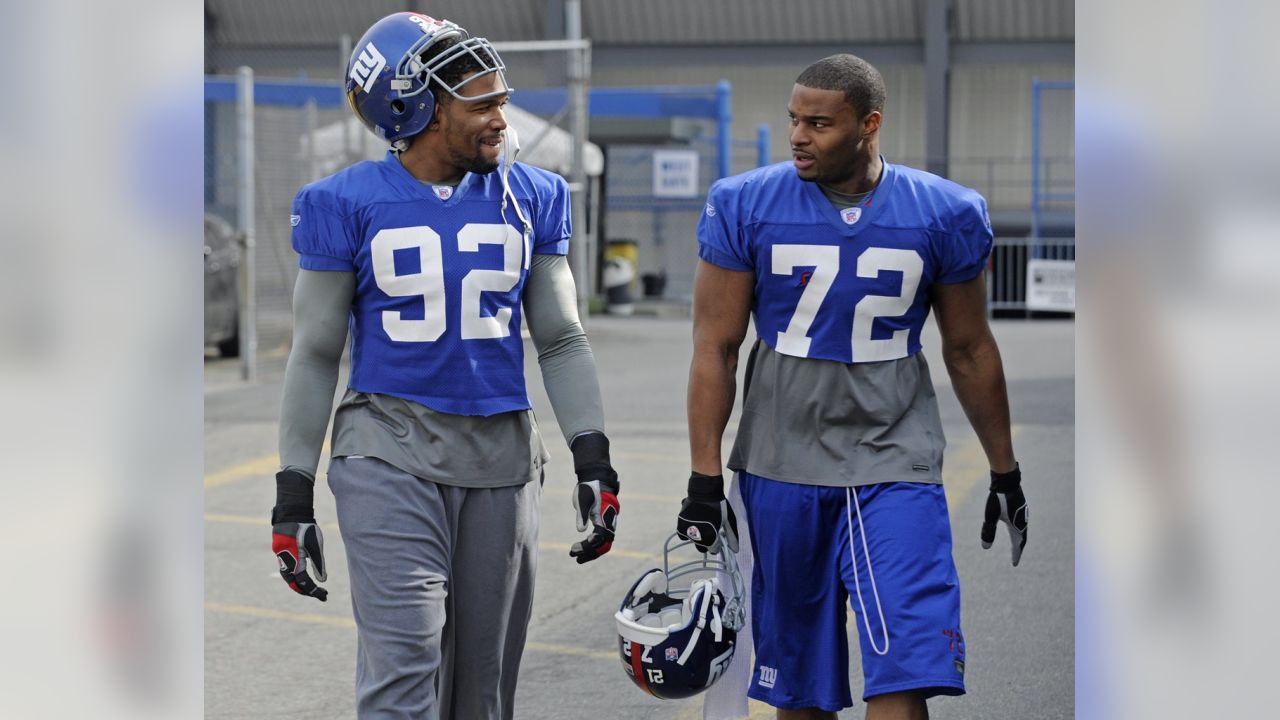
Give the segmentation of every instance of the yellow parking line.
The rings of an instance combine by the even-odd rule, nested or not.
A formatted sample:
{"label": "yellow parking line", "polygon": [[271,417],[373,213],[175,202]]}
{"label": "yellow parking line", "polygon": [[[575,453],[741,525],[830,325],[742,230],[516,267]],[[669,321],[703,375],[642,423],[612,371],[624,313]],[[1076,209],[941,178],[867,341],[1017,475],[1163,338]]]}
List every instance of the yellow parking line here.
{"label": "yellow parking line", "polygon": [[[275,453],[243,462],[213,473],[204,475],[204,484],[206,488],[217,487],[253,477],[274,478],[275,474],[279,468],[279,457]],[[322,469],[330,447],[328,440],[322,445],[321,456],[321,465]]]}
{"label": "yellow parking line", "polygon": [[204,483],[205,488],[218,487],[256,476],[262,478],[273,477],[279,468],[279,457],[273,454],[247,461],[205,476]]}
{"label": "yellow parking line", "polygon": [[311,613],[284,611],[267,608],[210,602],[205,602],[205,609],[213,612],[269,619],[284,620],[303,623],[334,626],[348,628],[355,628],[355,623],[351,617],[333,616]]}
{"label": "yellow parking line", "polygon": [[[748,698],[748,720],[773,720],[776,716],[775,708],[753,699]],[[703,696],[699,696],[686,702],[676,720],[702,720],[704,704]]]}
{"label": "yellow parking line", "polygon": [[[351,617],[325,615],[313,613],[292,612],[260,607],[210,602],[205,602],[206,610],[217,613],[330,626],[346,628],[356,628],[354,621]],[[597,659],[618,659],[618,653],[594,650],[571,646],[551,643],[527,642],[525,646],[526,651],[575,656]]]}
{"label": "yellow parking line", "polygon": [[[976,437],[970,434],[960,441],[952,443],[947,453],[943,474],[949,512],[954,514],[957,507],[965,501],[979,483],[989,478],[990,467],[980,443]],[[1015,443],[1022,430],[1022,426],[1014,424],[1011,428],[1011,434]]]}
{"label": "yellow parking line", "polygon": [[749,698],[748,701],[749,720],[773,720],[776,716],[776,709],[762,702]]}

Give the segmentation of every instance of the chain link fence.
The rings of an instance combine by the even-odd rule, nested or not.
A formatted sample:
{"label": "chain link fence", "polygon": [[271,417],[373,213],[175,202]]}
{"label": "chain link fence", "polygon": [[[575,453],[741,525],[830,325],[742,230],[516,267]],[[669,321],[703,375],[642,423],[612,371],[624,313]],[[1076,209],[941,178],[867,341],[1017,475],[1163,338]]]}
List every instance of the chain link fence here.
{"label": "chain link fence", "polygon": [[[377,139],[361,127],[351,125],[349,112],[342,104],[320,109],[314,102],[291,106],[256,104],[253,112],[254,134],[253,158],[255,238],[252,260],[255,264],[256,311],[253,318],[257,334],[258,360],[286,357],[291,337],[291,293],[298,271],[297,258],[291,246],[290,207],[300,187],[367,155],[366,144]],[[239,186],[237,108],[236,103],[206,99],[205,211],[239,228],[238,190]]]}

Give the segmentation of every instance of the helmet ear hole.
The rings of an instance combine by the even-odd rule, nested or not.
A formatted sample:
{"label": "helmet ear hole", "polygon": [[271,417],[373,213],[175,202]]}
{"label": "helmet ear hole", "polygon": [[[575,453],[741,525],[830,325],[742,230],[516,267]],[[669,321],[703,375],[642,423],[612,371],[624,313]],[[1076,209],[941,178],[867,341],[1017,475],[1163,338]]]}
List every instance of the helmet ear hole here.
{"label": "helmet ear hole", "polygon": [[393,114],[400,115],[405,113],[405,103],[401,100],[397,99],[390,102],[390,107]]}

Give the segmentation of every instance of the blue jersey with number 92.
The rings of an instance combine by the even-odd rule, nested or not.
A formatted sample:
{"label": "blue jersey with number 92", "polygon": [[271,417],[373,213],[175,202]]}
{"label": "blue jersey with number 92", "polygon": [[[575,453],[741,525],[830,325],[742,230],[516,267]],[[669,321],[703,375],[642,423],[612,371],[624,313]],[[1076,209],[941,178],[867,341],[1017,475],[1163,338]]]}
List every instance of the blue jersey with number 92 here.
{"label": "blue jersey with number 92", "polygon": [[781,354],[851,363],[886,361],[905,357],[920,351],[920,333],[929,312],[929,285],[968,281],[983,271],[993,240],[985,203],[978,193],[935,175],[885,162],[880,184],[859,206],[838,211],[815,183],[801,180],[789,161],[714,182],[698,226],[699,257],[725,269],[755,272],[754,319],[758,336]]}
{"label": "blue jersey with number 92", "polygon": [[292,244],[305,270],[355,272],[356,288],[350,318],[352,368],[349,386],[359,392],[386,394],[412,400],[440,412],[464,415],[491,415],[530,407],[524,383],[520,301],[533,254],[566,254],[571,233],[568,187],[559,175],[518,163],[509,172],[512,193],[533,230],[527,235],[512,203],[502,210],[503,190],[499,170],[485,175],[468,173],[456,188],[426,185],[413,177],[390,151],[384,161],[363,162],[302,188],[294,202]]}

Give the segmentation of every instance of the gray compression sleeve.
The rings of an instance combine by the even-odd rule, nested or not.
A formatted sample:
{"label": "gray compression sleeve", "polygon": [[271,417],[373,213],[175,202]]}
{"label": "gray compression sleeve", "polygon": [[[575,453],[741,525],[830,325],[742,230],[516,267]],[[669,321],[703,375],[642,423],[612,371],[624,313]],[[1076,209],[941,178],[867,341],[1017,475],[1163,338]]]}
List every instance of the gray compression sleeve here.
{"label": "gray compression sleeve", "polygon": [[524,292],[524,308],[529,331],[536,349],[545,387],[558,422],[567,442],[582,433],[593,431],[604,432],[604,414],[594,358],[578,316],[575,284],[565,255],[533,255],[530,272]]}
{"label": "gray compression sleeve", "polygon": [[332,411],[341,358],[347,337],[348,321],[356,281],[354,273],[301,270],[296,281],[293,300],[294,322],[293,344],[287,363],[280,418],[279,453],[282,468],[293,468],[314,478],[326,430]]}

